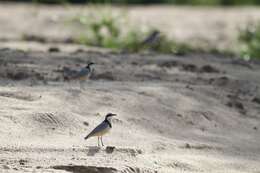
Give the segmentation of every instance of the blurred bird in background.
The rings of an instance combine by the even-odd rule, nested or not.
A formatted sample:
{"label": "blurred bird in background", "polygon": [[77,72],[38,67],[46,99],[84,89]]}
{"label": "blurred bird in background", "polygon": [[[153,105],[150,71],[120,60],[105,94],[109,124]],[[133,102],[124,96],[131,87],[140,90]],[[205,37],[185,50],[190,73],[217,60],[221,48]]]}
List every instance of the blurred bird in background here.
{"label": "blurred bird in background", "polygon": [[160,36],[161,34],[159,30],[155,30],[151,32],[141,43],[141,45],[147,47],[151,48],[155,45],[159,43],[160,39]]}
{"label": "blurred bird in background", "polygon": [[84,67],[79,70],[75,70],[68,67],[63,67],[63,77],[65,81],[69,81],[76,80],[80,82],[80,88],[84,87],[83,86],[83,84],[88,78],[89,80],[89,78],[93,72],[94,68],[93,70],[92,65],[95,65],[93,64],[95,63],[91,62],[89,63]]}

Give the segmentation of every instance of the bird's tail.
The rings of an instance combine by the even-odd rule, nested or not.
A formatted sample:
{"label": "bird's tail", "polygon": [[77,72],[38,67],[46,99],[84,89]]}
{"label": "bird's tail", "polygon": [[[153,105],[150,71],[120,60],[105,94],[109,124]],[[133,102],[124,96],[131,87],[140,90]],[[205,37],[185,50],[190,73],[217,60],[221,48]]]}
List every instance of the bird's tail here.
{"label": "bird's tail", "polygon": [[83,139],[87,140],[89,137],[89,135],[88,135]]}

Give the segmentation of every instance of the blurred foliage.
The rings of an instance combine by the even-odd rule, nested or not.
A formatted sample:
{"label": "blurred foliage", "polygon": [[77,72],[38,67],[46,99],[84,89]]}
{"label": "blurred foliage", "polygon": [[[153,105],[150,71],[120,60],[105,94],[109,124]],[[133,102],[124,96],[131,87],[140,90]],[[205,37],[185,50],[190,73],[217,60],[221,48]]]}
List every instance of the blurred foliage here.
{"label": "blurred foliage", "polygon": [[113,49],[125,52],[137,52],[149,50],[155,52],[165,53],[184,54],[190,51],[189,47],[183,44],[178,44],[173,41],[169,39],[162,33],[158,30],[153,28],[148,28],[142,29],[137,26],[129,26],[127,18],[124,13],[116,14],[109,10],[103,10],[96,14],[96,11],[87,15],[78,15],[72,19],[73,25],[79,24],[81,27],[85,28],[85,32],[80,34],[79,38],[75,38],[75,42],[86,45],[90,46],[94,46]]}
{"label": "blurred foliage", "polygon": [[225,6],[232,5],[260,5],[260,0],[16,0],[19,1],[37,2],[42,3],[106,3],[125,4],[154,4],[165,3],[183,5],[221,5]]}
{"label": "blurred foliage", "polygon": [[260,58],[260,23],[256,24],[250,24],[244,29],[243,29],[240,31],[239,40],[242,44],[241,52],[241,56],[245,59],[256,58]]}

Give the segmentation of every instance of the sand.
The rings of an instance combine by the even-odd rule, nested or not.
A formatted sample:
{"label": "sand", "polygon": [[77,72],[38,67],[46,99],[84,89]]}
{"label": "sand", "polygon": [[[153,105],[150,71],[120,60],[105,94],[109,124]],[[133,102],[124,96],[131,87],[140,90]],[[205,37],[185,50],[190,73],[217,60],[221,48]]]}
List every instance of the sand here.
{"label": "sand", "polygon": [[[259,172],[260,152],[259,118],[260,106],[259,101],[260,65],[259,61],[251,62],[245,62],[235,58],[201,54],[180,56],[149,54],[121,54],[105,52],[88,51],[67,53],[61,52],[51,53],[39,51],[22,52],[10,49],[1,49],[0,53],[1,63],[1,74],[0,101],[1,105],[0,118],[0,129],[1,133],[0,142],[0,168],[2,172],[54,172],[65,171],[78,173],[85,172],[234,172]],[[85,82],[84,88],[80,89],[77,82],[64,82],[60,71],[64,66],[78,68],[76,64],[83,64],[90,61],[96,62],[95,70],[89,81]],[[104,119],[104,115],[110,111],[119,115],[113,120],[113,129],[104,139],[105,147],[97,148],[97,138],[91,138],[85,141],[84,137],[100,122]]]}

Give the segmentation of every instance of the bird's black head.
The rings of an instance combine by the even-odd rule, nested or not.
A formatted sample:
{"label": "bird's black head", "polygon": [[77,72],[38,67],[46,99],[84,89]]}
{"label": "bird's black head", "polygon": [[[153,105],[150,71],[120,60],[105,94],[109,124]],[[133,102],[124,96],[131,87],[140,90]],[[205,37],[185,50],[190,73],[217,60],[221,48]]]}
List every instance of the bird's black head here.
{"label": "bird's black head", "polygon": [[160,31],[155,29],[155,31],[154,29],[151,33],[151,35],[156,35],[160,34]]}
{"label": "bird's black head", "polygon": [[105,118],[106,120],[110,120],[113,116],[116,116],[116,114],[110,113],[108,113]]}
{"label": "bird's black head", "polygon": [[87,68],[88,68],[92,65],[94,65],[94,63],[93,62],[89,62],[86,67]]}

